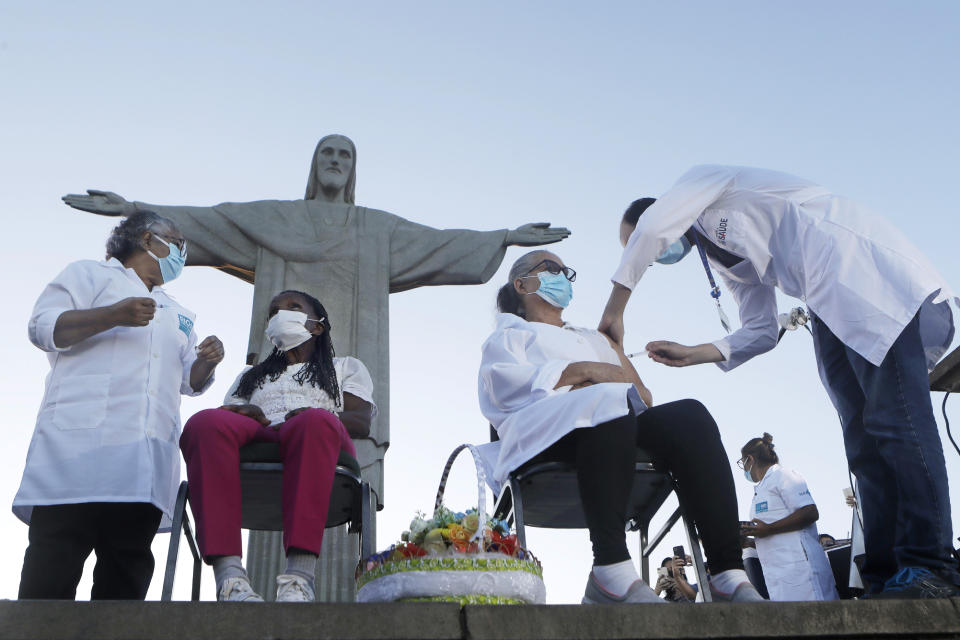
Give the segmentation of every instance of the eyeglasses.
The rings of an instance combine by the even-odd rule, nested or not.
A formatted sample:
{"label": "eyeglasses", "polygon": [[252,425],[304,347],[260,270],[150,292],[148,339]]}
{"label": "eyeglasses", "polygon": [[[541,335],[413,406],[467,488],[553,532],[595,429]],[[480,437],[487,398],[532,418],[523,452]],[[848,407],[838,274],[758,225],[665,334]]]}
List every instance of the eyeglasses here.
{"label": "eyeglasses", "polygon": [[573,269],[566,266],[563,266],[552,260],[545,259],[533,267],[527,274],[528,275],[537,270],[540,266],[544,266],[546,271],[554,275],[560,274],[562,273],[570,282],[574,282],[576,278],[576,271]]}
{"label": "eyeglasses", "polygon": [[177,246],[182,256],[185,258],[187,253],[186,242],[185,238],[176,239],[170,238],[154,231],[150,231],[153,235],[165,241],[173,244]]}
{"label": "eyeglasses", "polygon": [[737,465],[741,470],[745,470],[745,459],[750,456],[746,456],[737,461]]}

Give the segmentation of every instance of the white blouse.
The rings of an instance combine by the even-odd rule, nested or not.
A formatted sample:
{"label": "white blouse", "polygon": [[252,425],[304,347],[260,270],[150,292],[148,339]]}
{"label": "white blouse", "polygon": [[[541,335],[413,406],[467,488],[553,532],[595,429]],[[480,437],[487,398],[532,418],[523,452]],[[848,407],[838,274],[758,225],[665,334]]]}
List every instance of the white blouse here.
{"label": "white blouse", "polygon": [[244,373],[252,367],[246,366],[226,393],[224,404],[234,405],[241,404],[253,404],[259,406],[274,426],[283,422],[288,411],[304,407],[321,408],[339,415],[343,410],[343,393],[349,393],[371,404],[373,408],[373,416],[377,414],[377,408],[372,398],[373,388],[372,378],[362,361],[352,357],[334,358],[333,362],[340,392],[339,406],[325,390],[306,383],[300,384],[294,378],[304,365],[299,363],[288,366],[276,381],[271,381],[269,377],[265,378],[262,388],[256,388],[248,399],[233,396]]}
{"label": "white blouse", "polygon": [[500,440],[480,448],[495,483],[501,483],[511,471],[550,446],[575,429],[594,426],[627,415],[631,402],[638,413],[647,409],[632,383],[601,383],[574,390],[569,386],[553,389],[568,364],[580,361],[601,362],[620,365],[620,360],[606,338],[598,331],[566,324],[562,327],[536,322],[529,322],[513,314],[498,314],[496,329],[483,345],[478,385],[481,412],[495,428]]}

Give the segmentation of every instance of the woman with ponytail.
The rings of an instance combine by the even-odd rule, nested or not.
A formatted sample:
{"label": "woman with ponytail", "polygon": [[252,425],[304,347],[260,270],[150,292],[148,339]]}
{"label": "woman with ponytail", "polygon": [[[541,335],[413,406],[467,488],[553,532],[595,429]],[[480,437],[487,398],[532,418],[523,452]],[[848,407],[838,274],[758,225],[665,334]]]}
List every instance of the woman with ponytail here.
{"label": "woman with ponytail", "polygon": [[218,600],[258,602],[264,599],[252,589],[241,561],[239,448],[253,442],[278,442],[283,460],[283,541],[287,556],[287,569],[277,577],[277,601],[310,601],[314,599],[314,570],[321,546],[338,455],[342,451],[356,456],[351,438],[364,438],[377,411],[372,399],[372,380],[365,366],[357,358],[335,358],[331,338],[331,325],[322,303],[301,291],[285,291],[272,298],[266,334],[276,347],[266,359],[242,372],[227,393],[224,406],[199,412],[186,423],[180,443],[187,466],[192,505],[197,523],[197,534],[201,555],[214,567]]}
{"label": "woman with ponytail", "polygon": [[742,533],[755,539],[756,548],[771,601],[837,600],[838,595],[834,578],[828,559],[819,541],[816,523],[819,513],[804,479],[799,473],[780,466],[771,435],[765,432],[762,437],[749,440],[743,447],[738,465],[748,480],[757,484],[751,508],[751,522],[742,526]]}

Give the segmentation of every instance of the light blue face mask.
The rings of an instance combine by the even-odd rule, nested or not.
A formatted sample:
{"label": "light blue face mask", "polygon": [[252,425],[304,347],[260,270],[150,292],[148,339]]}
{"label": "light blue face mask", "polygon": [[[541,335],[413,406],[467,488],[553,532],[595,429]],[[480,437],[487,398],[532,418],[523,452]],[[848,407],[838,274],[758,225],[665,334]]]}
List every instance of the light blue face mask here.
{"label": "light blue face mask", "polygon": [[158,261],[162,277],[164,284],[168,283],[175,279],[180,275],[185,264],[186,254],[185,249],[182,253],[177,245],[166,241],[170,253],[166,257],[160,258],[147,248],[147,253]]}
{"label": "light blue face mask", "polygon": [[674,264],[678,262],[683,258],[691,251],[692,245],[685,237],[681,237],[670,245],[667,248],[654,262],[666,265]]}
{"label": "light blue face mask", "polygon": [[758,482],[752,478],[751,472],[753,464],[750,469],[744,468],[743,471],[746,478],[749,482],[753,483],[757,483]]}
{"label": "light blue face mask", "polygon": [[552,274],[546,271],[536,274],[540,282],[539,288],[532,293],[537,295],[555,307],[564,308],[568,306],[572,299],[572,283],[568,280],[564,274]]}

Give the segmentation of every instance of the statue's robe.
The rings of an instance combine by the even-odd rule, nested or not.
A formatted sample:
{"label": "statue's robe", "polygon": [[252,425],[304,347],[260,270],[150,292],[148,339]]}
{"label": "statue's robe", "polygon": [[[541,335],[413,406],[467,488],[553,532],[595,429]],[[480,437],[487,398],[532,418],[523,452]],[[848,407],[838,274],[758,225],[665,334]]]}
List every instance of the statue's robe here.
{"label": "statue's robe", "polygon": [[[318,298],[328,311],[336,355],[357,357],[368,367],[374,383],[374,398],[379,408],[368,438],[355,442],[363,474],[382,506],[384,497],[383,456],[389,444],[389,294],[422,286],[484,283],[496,272],[504,256],[507,231],[437,230],[383,211],[317,200],[269,201],[226,203],[211,207],[161,206],[137,203],[139,209],[150,209],[174,221],[188,242],[188,265],[210,265],[255,285],[248,349],[248,363],[259,362],[273,349],[264,334],[270,300],[283,289],[302,290]],[[332,558],[330,546],[351,546],[327,532],[318,577],[318,599],[340,600],[352,597],[352,578],[355,558]],[[257,575],[254,582],[258,590],[272,591],[272,577]],[[273,575],[278,558],[270,567],[253,573]],[[251,535],[251,550],[265,543]],[[332,555],[347,555],[346,548]],[[276,547],[276,535],[269,544]]]}

